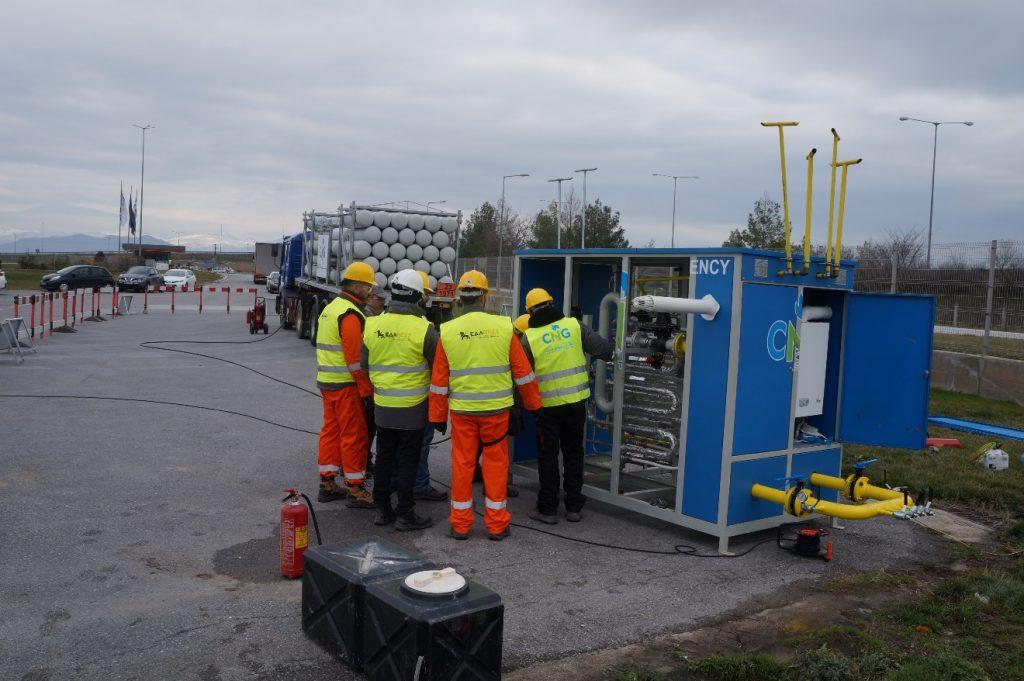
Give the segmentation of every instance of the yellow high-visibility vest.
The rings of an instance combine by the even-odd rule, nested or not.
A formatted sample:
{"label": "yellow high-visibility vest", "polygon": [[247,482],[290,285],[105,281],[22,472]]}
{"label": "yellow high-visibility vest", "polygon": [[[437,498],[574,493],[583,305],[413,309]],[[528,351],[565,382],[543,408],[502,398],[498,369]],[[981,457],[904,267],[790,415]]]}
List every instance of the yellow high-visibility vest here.
{"label": "yellow high-visibility vest", "polygon": [[373,386],[375,404],[384,407],[411,407],[422,403],[427,399],[430,381],[430,368],[423,355],[424,339],[430,324],[425,318],[407,314],[386,313],[368,318],[363,336],[363,342],[368,352],[368,364],[369,378]]}
{"label": "yellow high-visibility vest", "polygon": [[527,329],[526,334],[534,360],[534,367],[541,395],[543,407],[551,407],[579,402],[590,397],[589,380],[586,357],[583,350],[581,329],[578,321],[571,317],[565,317],[547,326]]}
{"label": "yellow high-visibility vest", "polygon": [[448,389],[431,386],[431,391],[448,393],[450,410],[461,412],[475,412],[496,411],[513,406],[513,382],[510,369],[510,344],[514,333],[510,318],[477,311],[467,313],[440,326],[440,336],[450,367]]}
{"label": "yellow high-visibility vest", "polygon": [[318,369],[316,382],[342,385],[356,382],[351,371],[362,369],[359,363],[347,364],[344,356],[339,327],[339,318],[349,312],[355,312],[360,318],[365,320],[365,316],[357,305],[344,296],[338,296],[325,307],[319,316],[316,340],[317,344],[316,351]]}

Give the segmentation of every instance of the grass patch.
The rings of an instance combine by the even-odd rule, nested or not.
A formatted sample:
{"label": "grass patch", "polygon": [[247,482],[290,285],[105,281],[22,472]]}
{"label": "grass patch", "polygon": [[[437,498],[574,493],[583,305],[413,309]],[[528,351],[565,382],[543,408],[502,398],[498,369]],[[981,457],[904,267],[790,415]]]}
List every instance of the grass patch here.
{"label": "grass patch", "polygon": [[[984,340],[982,336],[951,334],[935,334],[933,338],[933,349],[979,355],[982,354]],[[1024,359],[1024,340],[1008,338],[990,337],[989,348],[989,355],[1014,359]]]}
{"label": "grass patch", "polygon": [[195,272],[197,285],[203,285],[208,284],[216,281],[220,281],[222,277],[221,275],[210,272],[202,271]]}
{"label": "grass patch", "polygon": [[615,681],[669,681],[671,677],[661,673],[649,671],[640,667],[629,667],[618,671],[615,677]]}
{"label": "grass patch", "polygon": [[43,275],[53,270],[33,269],[15,269],[4,269],[8,283],[7,288],[13,290],[38,290],[40,281]]}
{"label": "grass patch", "polygon": [[698,674],[703,678],[713,681],[771,681],[781,678],[787,669],[788,665],[766,654],[756,654],[743,653],[728,655],[715,655],[692,662],[689,667],[690,672]]}
{"label": "grass patch", "polygon": [[893,588],[912,585],[917,581],[913,574],[890,572],[884,569],[880,569],[875,571],[842,575],[834,579],[826,585],[825,590],[832,592],[846,592],[852,589],[863,587],[886,588]]}

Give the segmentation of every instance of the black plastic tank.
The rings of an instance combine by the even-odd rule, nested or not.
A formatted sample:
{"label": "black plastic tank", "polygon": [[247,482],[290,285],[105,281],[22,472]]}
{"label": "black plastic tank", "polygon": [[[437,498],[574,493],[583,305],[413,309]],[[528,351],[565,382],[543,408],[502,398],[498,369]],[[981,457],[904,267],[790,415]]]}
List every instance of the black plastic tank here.
{"label": "black plastic tank", "polygon": [[503,621],[503,604],[498,594],[479,584],[467,580],[464,590],[448,595],[420,595],[407,588],[403,578],[373,584],[367,587],[365,605],[366,610],[363,631],[364,671],[372,681],[407,681],[416,678],[422,681],[468,681],[499,680],[501,676]]}
{"label": "black plastic tank", "polygon": [[337,655],[345,662],[358,669],[363,668],[364,600],[366,589],[376,582],[401,578],[413,572],[434,568],[433,564],[398,546],[377,537],[358,541],[319,546],[305,551],[302,584],[302,626],[305,633],[326,650]]}

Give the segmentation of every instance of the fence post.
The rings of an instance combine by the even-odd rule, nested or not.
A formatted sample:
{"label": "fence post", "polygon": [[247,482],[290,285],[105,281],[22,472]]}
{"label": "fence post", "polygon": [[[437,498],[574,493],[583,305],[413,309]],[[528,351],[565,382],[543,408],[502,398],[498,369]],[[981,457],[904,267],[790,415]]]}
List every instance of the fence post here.
{"label": "fence post", "polygon": [[997,240],[992,240],[990,248],[989,270],[985,316],[982,356],[980,361],[978,387],[979,396],[984,379],[985,359],[989,353],[990,345],[990,336],[992,312],[994,289],[995,267],[997,252]]}
{"label": "fence post", "polygon": [[894,248],[891,257],[891,272],[890,293],[896,293],[897,289],[897,254]]}

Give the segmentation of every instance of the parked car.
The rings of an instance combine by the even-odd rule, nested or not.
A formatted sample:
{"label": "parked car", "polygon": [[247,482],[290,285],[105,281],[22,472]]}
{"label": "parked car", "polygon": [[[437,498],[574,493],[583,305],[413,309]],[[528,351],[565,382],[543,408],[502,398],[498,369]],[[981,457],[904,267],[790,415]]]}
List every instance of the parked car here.
{"label": "parked car", "polygon": [[169,269],[163,276],[165,286],[172,286],[176,288],[186,289],[190,290],[195,288],[196,284],[196,276],[191,270],[185,269]]}
{"label": "parked car", "polygon": [[41,288],[48,291],[62,291],[86,288],[114,286],[114,277],[108,270],[102,267],[86,265],[73,265],[43,276],[40,283]]}
{"label": "parked car", "polygon": [[6,288],[7,284],[7,280],[5,272],[0,268],[0,289]]}
{"label": "parked car", "polygon": [[272,293],[276,294],[280,292],[280,272],[274,271],[267,276],[266,287],[267,294]]}
{"label": "parked car", "polygon": [[160,287],[164,285],[164,278],[155,268],[146,266],[134,266],[121,274],[118,278],[118,285],[121,291],[143,291],[148,287]]}

